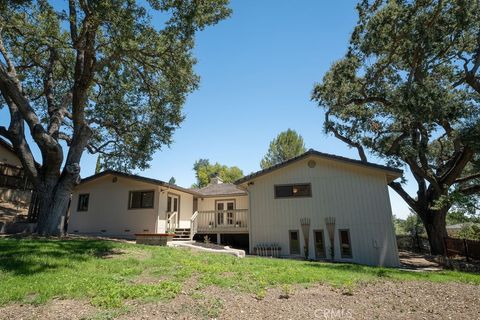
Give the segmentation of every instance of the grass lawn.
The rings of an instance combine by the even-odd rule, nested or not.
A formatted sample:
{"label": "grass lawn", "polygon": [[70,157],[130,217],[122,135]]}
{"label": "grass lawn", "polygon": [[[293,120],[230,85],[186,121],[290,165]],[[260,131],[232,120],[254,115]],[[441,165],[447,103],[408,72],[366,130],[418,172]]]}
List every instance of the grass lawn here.
{"label": "grass lawn", "polygon": [[87,240],[66,240],[24,239],[2,238],[0,242],[0,306],[13,302],[39,304],[44,303],[53,298],[87,299],[95,306],[107,308],[119,308],[127,299],[153,300],[174,298],[181,290],[184,282],[194,276],[199,287],[213,285],[226,288],[232,288],[253,294],[261,298],[268,287],[320,283],[327,284],[348,289],[357,283],[380,280],[405,281],[460,282],[480,285],[480,275],[449,271],[421,273],[349,264],[339,264],[250,257],[241,259],[230,256],[211,254],[173,248],[145,246],[111,241]]}

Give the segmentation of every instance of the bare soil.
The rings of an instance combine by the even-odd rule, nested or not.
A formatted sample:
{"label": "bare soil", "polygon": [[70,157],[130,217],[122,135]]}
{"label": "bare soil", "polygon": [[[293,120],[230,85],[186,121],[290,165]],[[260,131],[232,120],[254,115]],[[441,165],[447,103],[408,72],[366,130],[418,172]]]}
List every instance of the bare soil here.
{"label": "bare soil", "polygon": [[[124,311],[110,314],[110,318],[127,320],[136,319],[304,319],[480,319],[480,289],[476,286],[458,283],[406,282],[382,281],[362,284],[356,287],[336,288],[325,285],[315,285],[308,287],[295,286],[271,289],[262,294],[254,295],[216,287],[201,288],[196,285],[196,280],[186,282],[183,292],[170,302],[159,302],[145,303],[137,301],[130,301]],[[37,306],[26,304],[15,304],[0,308],[0,319],[89,319],[108,314],[108,311],[96,309],[86,302],[69,300],[53,300],[45,305]]]}

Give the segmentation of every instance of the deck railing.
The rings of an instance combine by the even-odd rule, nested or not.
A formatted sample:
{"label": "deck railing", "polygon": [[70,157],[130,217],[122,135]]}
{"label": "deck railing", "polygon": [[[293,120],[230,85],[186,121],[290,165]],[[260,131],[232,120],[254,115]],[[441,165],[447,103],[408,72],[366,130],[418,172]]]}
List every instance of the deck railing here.
{"label": "deck railing", "polygon": [[237,233],[248,232],[248,209],[235,209],[231,210],[223,210],[201,211],[196,212],[196,215],[192,216],[192,229],[195,228],[195,233],[203,233],[226,232]]}
{"label": "deck railing", "polygon": [[167,225],[166,227],[167,233],[170,232],[174,232],[177,227],[177,217],[178,213],[176,212],[171,212],[167,220]]}

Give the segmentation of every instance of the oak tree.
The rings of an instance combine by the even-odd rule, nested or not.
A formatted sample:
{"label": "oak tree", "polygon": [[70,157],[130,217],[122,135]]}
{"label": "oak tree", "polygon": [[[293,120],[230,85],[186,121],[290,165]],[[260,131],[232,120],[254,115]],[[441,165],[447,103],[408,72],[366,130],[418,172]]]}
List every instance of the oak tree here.
{"label": "oak tree", "polygon": [[[102,155],[102,165],[112,169],[130,170],[146,168],[153,152],[172,142],[172,134],[184,118],[181,111],[187,94],[197,88],[199,79],[193,70],[195,59],[192,54],[195,33],[226,18],[230,13],[227,0],[151,0],[145,1],[123,0],[69,0],[63,9],[58,2],[55,6],[47,0],[25,1],[0,1],[0,105],[9,109],[9,123],[0,126],[0,134],[11,142],[18,155],[39,199],[38,233],[43,234],[58,235],[63,233],[63,222],[72,189],[80,180],[80,161],[85,150]],[[32,143],[40,150],[41,158],[34,159]]]}
{"label": "oak tree", "polygon": [[383,159],[391,166],[408,168],[413,176],[417,191],[414,195],[407,192],[402,182],[392,182],[388,185],[398,193],[423,221],[433,254],[444,254],[445,218],[450,208],[463,197],[471,198],[480,192],[480,74],[480,1],[449,0],[415,1],[363,0],[357,6],[359,17],[358,22],[351,36],[349,47],[344,57],[332,65],[321,82],[314,87],[313,98],[325,111],[325,130],[357,150],[361,160],[367,161],[367,152]]}

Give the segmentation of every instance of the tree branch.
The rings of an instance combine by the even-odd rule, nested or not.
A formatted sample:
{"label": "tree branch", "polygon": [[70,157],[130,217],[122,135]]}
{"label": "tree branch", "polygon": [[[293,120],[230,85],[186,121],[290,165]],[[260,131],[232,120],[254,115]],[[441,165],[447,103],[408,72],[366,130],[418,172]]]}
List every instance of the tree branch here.
{"label": "tree branch", "polygon": [[388,185],[400,195],[404,200],[414,211],[418,212],[418,206],[415,200],[405,191],[400,183],[392,181]]}
{"label": "tree branch", "polygon": [[477,174],[474,174],[467,176],[456,179],[454,183],[462,183],[467,182],[474,179],[480,178],[480,173],[475,173]]}
{"label": "tree branch", "polygon": [[337,129],[333,126],[329,120],[329,114],[330,110],[325,113],[325,125],[327,130],[332,132],[336,138],[349,145],[357,149],[359,156],[362,162],[368,162],[367,159],[363,146],[359,143],[352,140],[340,134]]}
{"label": "tree branch", "polygon": [[468,196],[469,195],[480,194],[480,185],[473,185],[466,187],[462,188],[461,187],[459,191],[463,194]]}

